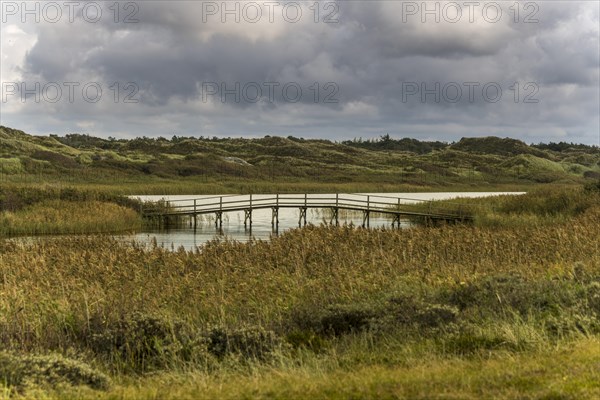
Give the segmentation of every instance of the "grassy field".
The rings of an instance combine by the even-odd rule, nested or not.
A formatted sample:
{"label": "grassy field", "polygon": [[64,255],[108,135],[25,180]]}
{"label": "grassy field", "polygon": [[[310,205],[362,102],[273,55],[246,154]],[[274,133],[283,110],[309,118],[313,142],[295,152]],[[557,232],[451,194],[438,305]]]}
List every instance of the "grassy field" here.
{"label": "grassy field", "polygon": [[597,191],[550,191],[544,196],[529,195],[519,203],[499,199],[504,215],[556,216],[544,223],[426,227],[403,230],[372,230],[343,227],[311,227],[289,231],[268,242],[213,241],[194,253],[131,244],[106,236],[63,237],[47,241],[0,241],[0,381],[4,398],[66,399],[325,398],[454,399],[461,398],[594,399],[600,395],[600,209]]}

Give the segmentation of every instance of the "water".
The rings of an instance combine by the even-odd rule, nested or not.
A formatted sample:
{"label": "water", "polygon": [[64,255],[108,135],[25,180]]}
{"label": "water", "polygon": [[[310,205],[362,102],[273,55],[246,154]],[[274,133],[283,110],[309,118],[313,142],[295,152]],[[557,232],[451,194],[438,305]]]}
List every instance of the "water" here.
{"label": "water", "polygon": [[[222,229],[215,228],[214,216],[206,215],[199,217],[195,230],[191,218],[179,227],[162,230],[157,228],[147,229],[143,232],[133,235],[134,240],[143,243],[150,243],[155,240],[159,246],[176,249],[182,246],[186,249],[192,249],[218,237],[242,241],[247,241],[251,238],[268,240],[272,236],[293,228],[297,228],[300,211],[296,208],[280,208],[278,231],[274,232],[271,223],[272,213],[270,209],[262,209],[253,211],[252,218],[253,222],[251,230],[244,227],[244,212],[224,212]],[[397,198],[402,198],[401,203],[406,204],[434,200],[444,200],[461,197],[466,198],[486,197],[505,194],[518,195],[524,192],[440,192],[436,193],[377,193],[349,194],[339,195],[349,199],[365,199],[369,194],[371,201],[391,205],[397,204]],[[155,201],[164,200],[175,206],[186,206],[193,207],[193,199],[206,199],[205,202],[218,202],[214,195],[200,196],[185,195],[181,196],[130,196],[145,201]],[[317,225],[330,222],[331,213],[329,209],[307,209],[307,223]],[[339,211],[339,225],[350,224],[361,227],[363,216],[361,212]],[[369,226],[373,228],[382,227],[391,227],[392,217],[380,214],[371,214]],[[321,198],[326,202],[335,201],[335,194],[320,194],[310,196]],[[275,196],[273,195],[253,195],[253,199],[258,202],[262,199]],[[235,201],[243,197],[228,195],[223,201]],[[286,198],[295,197],[302,200],[305,195],[285,195]],[[409,221],[401,221],[401,228],[410,226]],[[203,202],[199,200],[198,204]]]}

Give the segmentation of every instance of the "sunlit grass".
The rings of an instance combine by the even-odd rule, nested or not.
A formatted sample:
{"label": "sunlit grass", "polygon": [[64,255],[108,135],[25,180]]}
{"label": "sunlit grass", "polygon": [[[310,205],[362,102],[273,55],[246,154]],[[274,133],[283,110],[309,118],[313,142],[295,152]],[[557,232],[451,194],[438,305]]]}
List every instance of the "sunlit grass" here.
{"label": "sunlit grass", "polygon": [[[520,203],[508,197],[495,199],[499,215],[549,219],[546,223],[453,225],[399,230],[324,226],[290,230],[269,241],[239,242],[215,240],[192,252],[126,242],[114,237],[93,235],[23,240],[0,240],[0,378],[0,398],[70,399],[323,398],[341,399],[352,398],[528,398],[593,399],[599,395],[598,370],[600,323],[600,210],[593,193],[574,192],[566,198],[561,191],[544,197],[527,197]],[[133,209],[97,200],[84,201],[41,200],[10,213],[40,214],[60,219],[64,203],[77,217],[63,223],[87,230],[96,218],[115,223],[117,214],[139,218]],[[103,385],[109,375],[108,389],[97,390],[73,385]],[[49,221],[31,216],[32,227],[43,226]]]}
{"label": "sunlit grass", "polygon": [[14,212],[6,211],[0,213],[0,236],[25,236],[34,235],[57,234],[104,233],[134,231],[141,228],[141,217],[134,210],[112,203],[95,201],[83,202],[52,200],[47,200]]}
{"label": "sunlit grass", "polygon": [[600,356],[600,342],[596,339],[583,339],[557,347],[533,353],[516,355],[500,353],[490,357],[441,359],[437,358],[412,359],[405,365],[365,365],[354,368],[329,368],[311,363],[299,366],[259,367],[245,375],[224,371],[217,375],[198,373],[161,374],[139,380],[124,380],[106,393],[100,394],[85,389],[58,391],[47,398],[70,399],[93,397],[99,399],[159,399],[163,400],[228,399],[250,398],[255,399],[428,399],[436,398],[451,399],[509,399],[520,398],[593,399],[600,396],[600,373],[597,367],[597,361]]}

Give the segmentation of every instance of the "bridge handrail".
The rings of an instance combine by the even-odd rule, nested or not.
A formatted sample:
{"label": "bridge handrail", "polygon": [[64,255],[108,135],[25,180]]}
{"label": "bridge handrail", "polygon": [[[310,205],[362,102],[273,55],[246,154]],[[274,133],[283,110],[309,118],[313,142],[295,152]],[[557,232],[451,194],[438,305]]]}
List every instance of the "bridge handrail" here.
{"label": "bridge handrail", "polygon": [[[261,202],[262,203],[267,203],[279,200],[279,203],[284,204],[310,204],[321,201],[329,202],[333,205],[337,203],[346,202],[362,204],[367,203],[374,205],[381,205],[390,206],[397,205],[397,203],[382,201],[378,201],[370,199],[368,201],[360,199],[345,197],[339,197],[335,198],[331,197],[308,197],[306,203],[304,198],[292,197],[272,196],[274,197],[253,198],[252,200],[254,204]],[[224,201],[220,200],[227,197],[218,197],[219,201],[196,203],[196,207],[209,207],[207,206],[247,203],[249,203],[249,199],[237,199],[229,201]],[[175,205],[169,205],[169,209],[184,208],[188,208],[193,207],[193,204],[177,204]],[[406,200],[417,201],[421,203],[430,203],[435,202],[430,200],[399,198],[388,198],[398,200]],[[445,202],[444,204],[448,204],[465,205],[462,203],[449,203]],[[199,199],[191,199],[195,201]],[[177,200],[178,202],[185,200]],[[403,205],[407,205],[405,202]]]}
{"label": "bridge handrail", "polygon": [[[275,204],[288,205],[312,205],[319,202],[327,202],[328,207],[343,203],[341,202],[360,204],[366,204],[365,200],[346,197],[309,197],[305,198],[293,197],[271,196],[273,197],[253,198],[252,200],[253,204],[278,202]],[[220,201],[207,203],[206,202],[196,203],[196,208],[206,208],[218,205],[244,204],[249,203],[249,199],[237,199],[229,201],[221,201],[222,197],[218,197]],[[168,206],[169,209],[186,209],[194,207],[194,204],[177,204]],[[370,200],[368,203],[375,206],[380,205],[388,207],[390,206],[397,205],[395,203]]]}
{"label": "bridge handrail", "polygon": [[[369,195],[361,193],[345,193],[332,195],[316,194],[312,195],[306,194],[243,195],[237,194],[173,200],[179,203],[172,205],[170,200],[166,200],[167,208],[162,210],[159,204],[147,203],[142,206],[142,213],[148,215],[205,213],[221,211],[233,211],[252,208],[283,207],[315,207],[322,208],[337,207],[378,212],[393,213],[394,209],[390,207],[398,206],[428,203],[431,207],[426,212],[404,210],[398,209],[400,213],[410,215],[424,215],[456,217],[465,217],[461,208],[470,204],[450,202],[445,201],[441,204],[436,204],[436,208],[431,208],[436,200],[419,199],[380,195]],[[458,205],[458,211],[442,207],[450,205]],[[412,202],[402,204],[403,200]],[[188,204],[181,204],[181,202],[191,202]]]}

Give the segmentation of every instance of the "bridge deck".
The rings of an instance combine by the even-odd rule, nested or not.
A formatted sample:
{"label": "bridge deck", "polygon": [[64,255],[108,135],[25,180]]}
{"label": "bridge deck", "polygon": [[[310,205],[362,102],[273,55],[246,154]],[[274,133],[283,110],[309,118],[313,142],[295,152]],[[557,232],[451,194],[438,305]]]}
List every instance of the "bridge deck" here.
{"label": "bridge deck", "polygon": [[146,205],[142,211],[144,216],[153,217],[194,216],[206,214],[217,214],[217,224],[225,212],[246,212],[246,220],[251,221],[251,214],[253,210],[266,209],[273,209],[273,222],[278,223],[278,209],[283,208],[297,208],[301,210],[300,218],[306,220],[306,208],[332,209],[337,223],[337,210],[345,210],[362,212],[364,216],[363,220],[368,223],[369,213],[376,213],[392,215],[399,222],[400,216],[412,217],[420,217],[441,220],[455,221],[473,219],[461,210],[462,205],[452,209],[445,209],[431,201],[379,195],[351,194],[320,195],[306,194],[277,194],[275,195],[236,195],[195,198],[157,204]]}

